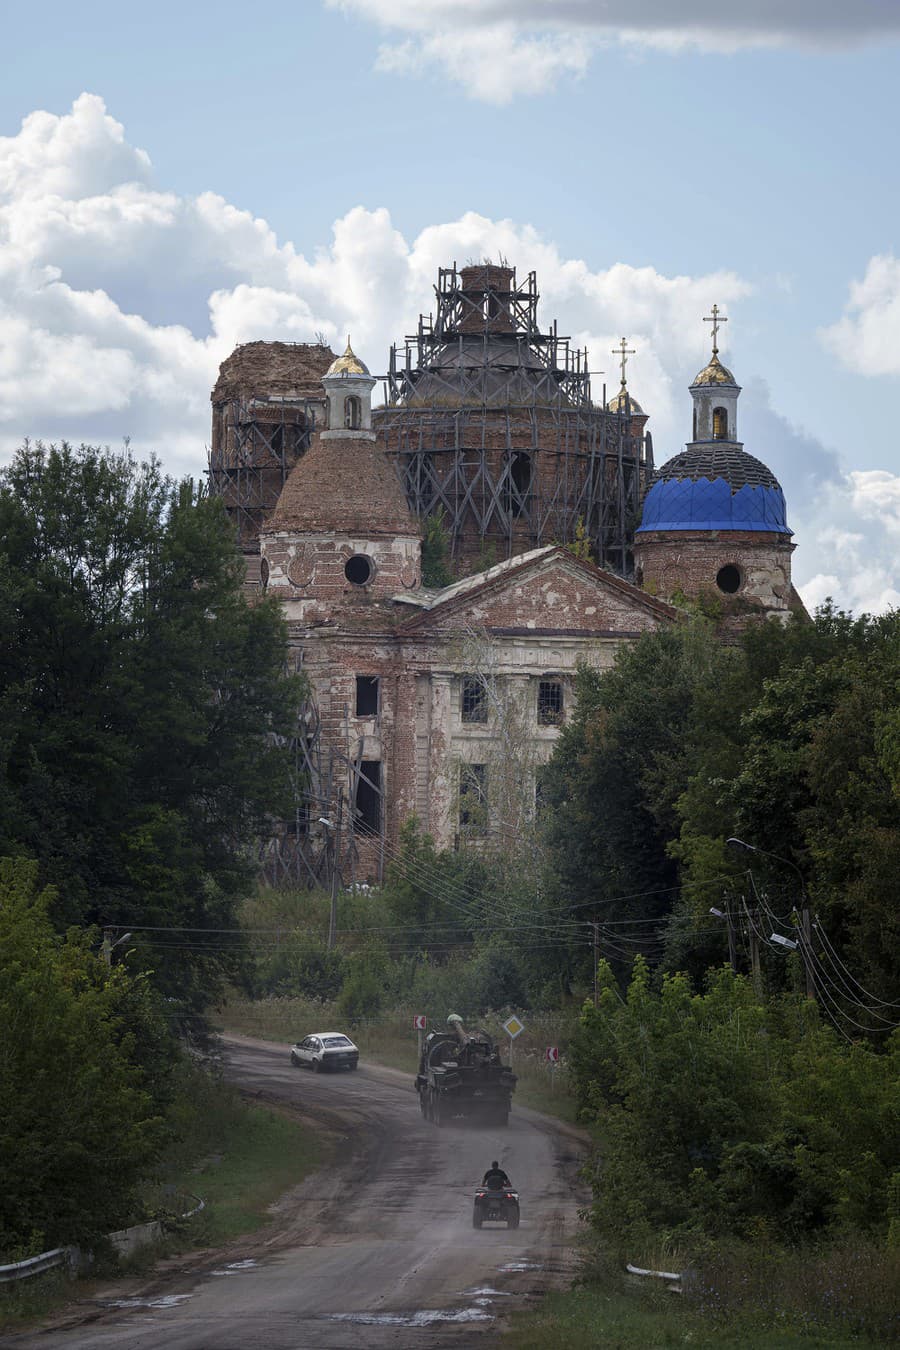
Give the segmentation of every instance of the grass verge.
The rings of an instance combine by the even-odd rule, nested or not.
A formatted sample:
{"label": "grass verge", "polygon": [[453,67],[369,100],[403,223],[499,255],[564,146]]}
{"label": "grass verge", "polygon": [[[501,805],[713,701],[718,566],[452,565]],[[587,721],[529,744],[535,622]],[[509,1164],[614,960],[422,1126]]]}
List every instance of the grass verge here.
{"label": "grass verge", "polygon": [[571,1291],[551,1294],[537,1308],[514,1315],[499,1345],[508,1350],[537,1350],[555,1342],[571,1350],[633,1350],[680,1345],[721,1350],[744,1346],[749,1350],[809,1350],[812,1346],[828,1350],[897,1345],[900,1334],[897,1311],[898,1253],[858,1238],[821,1246],[790,1249],[731,1242],[713,1246],[693,1263],[660,1244],[656,1258],[640,1260],[651,1268],[687,1272],[681,1293],[672,1292],[662,1281],[626,1275],[624,1258],[594,1257],[586,1267],[584,1279]]}
{"label": "grass verge", "polygon": [[[271,1109],[245,1103],[235,1089],[215,1077],[193,1069],[173,1111],[181,1142],[168,1159],[163,1177],[165,1193],[200,1195],[205,1202],[205,1210],[182,1226],[176,1225],[180,1246],[219,1245],[241,1235],[251,1233],[267,1222],[269,1207],[286,1191],[297,1184],[324,1162],[325,1147],[317,1134],[311,1129]],[[148,1197],[148,1209],[168,1205],[159,1188]]]}
{"label": "grass verge", "polygon": [[749,1313],[732,1319],[706,1317],[680,1302],[677,1295],[658,1289],[623,1291],[588,1284],[568,1292],[547,1294],[537,1310],[513,1314],[508,1327],[497,1343],[499,1350],[545,1350],[548,1345],[566,1346],[566,1350],[652,1350],[663,1347],[689,1346],[692,1350],[856,1350],[862,1345],[879,1345],[877,1341],[862,1340],[849,1333],[799,1326],[760,1325],[760,1318]]}

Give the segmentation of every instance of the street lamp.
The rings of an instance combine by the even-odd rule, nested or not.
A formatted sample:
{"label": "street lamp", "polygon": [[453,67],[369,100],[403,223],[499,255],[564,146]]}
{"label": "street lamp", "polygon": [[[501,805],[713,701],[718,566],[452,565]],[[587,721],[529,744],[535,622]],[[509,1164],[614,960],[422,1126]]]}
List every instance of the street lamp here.
{"label": "street lamp", "polygon": [[108,968],[112,965],[112,952],[118,947],[132,938],[132,933],[128,932],[119,937],[115,942],[111,942],[109,933],[105,931],[101,947],[101,953]]}
{"label": "street lamp", "polygon": [[749,843],[737,837],[730,837],[725,840],[726,845],[733,845],[745,850],[766,856],[791,868],[796,872],[800,882],[801,890],[801,895],[805,895],[805,883],[803,874],[797,864],[790,859],[777,855],[758,846]]}

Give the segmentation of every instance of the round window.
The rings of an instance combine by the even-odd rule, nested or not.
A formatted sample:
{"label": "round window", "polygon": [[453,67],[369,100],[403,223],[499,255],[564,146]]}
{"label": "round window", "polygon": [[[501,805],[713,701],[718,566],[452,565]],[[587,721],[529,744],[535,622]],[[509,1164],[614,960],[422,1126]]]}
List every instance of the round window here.
{"label": "round window", "polygon": [[728,564],[719,569],[716,578],[716,583],[720,590],[727,594],[735,594],[741,587],[741,574],[739,568],[733,564]]}
{"label": "round window", "polygon": [[374,574],[374,567],[370,558],[365,555],[354,555],[347,560],[344,570],[347,580],[358,586],[364,586],[371,580]]}

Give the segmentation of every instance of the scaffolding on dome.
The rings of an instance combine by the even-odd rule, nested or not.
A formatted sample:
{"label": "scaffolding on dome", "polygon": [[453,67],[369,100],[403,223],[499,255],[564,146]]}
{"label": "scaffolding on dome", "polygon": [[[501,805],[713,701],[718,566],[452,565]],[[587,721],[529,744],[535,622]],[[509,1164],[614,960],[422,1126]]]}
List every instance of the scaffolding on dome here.
{"label": "scaffolding on dome", "polygon": [[315,427],[323,423],[325,402],[320,379],[335,356],[323,343],[253,342],[238,347],[222,365],[213,396],[212,438],[208,458],[208,482],[210,494],[221,497],[237,532],[240,549],[246,554],[258,553],[260,530],[274,509],[289,474],[308,447]]}
{"label": "scaffolding on dome", "polygon": [[236,529],[242,550],[257,551],[260,530],[274,509],[289,474],[309,445],[315,424],[316,399],[289,400],[258,397],[238,397],[219,405],[223,426],[223,435],[210,449],[208,464],[209,489],[211,494],[221,497]]}
{"label": "scaffolding on dome", "polygon": [[395,461],[412,510],[422,519],[440,514],[457,566],[495,561],[543,544],[573,540],[581,526],[598,561],[626,577],[631,571],[631,543],[643,495],[653,469],[651,438],[643,433],[644,418],[626,397],[620,413],[606,411],[592,402],[588,354],[552,328],[542,332],[537,315],[539,295],[534,271],[519,286],[514,268],[488,263],[439,269],[434,316],[420,316],[417,333],[391,349],[383,405],[372,413],[381,448]]}

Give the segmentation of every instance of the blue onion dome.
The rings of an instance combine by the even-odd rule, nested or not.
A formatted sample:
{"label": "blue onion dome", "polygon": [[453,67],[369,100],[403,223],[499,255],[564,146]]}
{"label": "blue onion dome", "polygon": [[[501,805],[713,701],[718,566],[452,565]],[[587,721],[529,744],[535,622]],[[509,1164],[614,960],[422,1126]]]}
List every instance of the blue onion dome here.
{"label": "blue onion dome", "polygon": [[638,532],[687,530],[775,532],[790,535],[783,492],[775,476],[767,466],[732,443],[712,442],[692,445],[672,458],[658,470],[644,500],[642,522]]}

